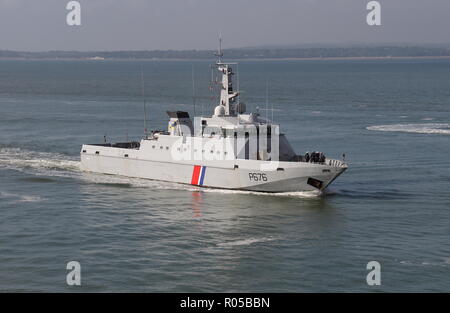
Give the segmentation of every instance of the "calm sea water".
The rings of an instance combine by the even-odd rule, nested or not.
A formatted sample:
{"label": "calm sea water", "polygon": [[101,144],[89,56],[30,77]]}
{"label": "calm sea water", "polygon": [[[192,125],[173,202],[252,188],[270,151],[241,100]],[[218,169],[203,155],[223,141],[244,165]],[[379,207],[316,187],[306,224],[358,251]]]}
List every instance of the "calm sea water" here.
{"label": "calm sea water", "polygon": [[[243,62],[239,64],[241,97],[249,108],[271,116],[265,109],[266,80],[269,79],[269,97],[275,122],[279,122],[298,153],[316,149],[338,159],[345,152],[350,168],[323,195],[301,194],[273,195],[215,190],[200,190],[187,186],[137,179],[83,173],[78,170],[80,144],[102,142],[104,134],[111,141],[139,138],[143,130],[140,67],[145,71],[145,90],[151,128],[166,129],[166,110],[192,110],[192,65],[195,73],[196,113],[210,114],[213,108],[208,88],[209,67],[208,62],[0,61],[0,291],[50,291],[239,292],[372,291],[450,291],[450,60],[379,60],[374,61],[299,61]],[[81,263],[82,287],[66,286],[66,264],[73,259]],[[381,286],[369,287],[366,282],[367,263],[373,259],[381,264]]]}

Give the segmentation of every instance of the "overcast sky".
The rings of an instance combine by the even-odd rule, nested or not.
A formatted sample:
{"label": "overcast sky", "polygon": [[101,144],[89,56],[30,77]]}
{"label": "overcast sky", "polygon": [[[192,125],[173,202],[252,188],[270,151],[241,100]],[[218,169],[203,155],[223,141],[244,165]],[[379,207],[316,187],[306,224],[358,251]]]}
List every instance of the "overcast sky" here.
{"label": "overcast sky", "polygon": [[380,0],[382,9],[381,26],[368,26],[366,20],[368,0],[161,0],[80,0],[82,26],[66,26],[67,0],[0,0],[0,50],[44,51],[49,50],[120,50],[161,49],[214,49],[217,45],[217,33],[221,31],[224,41],[224,47],[329,43],[376,43],[450,43],[450,0]]}

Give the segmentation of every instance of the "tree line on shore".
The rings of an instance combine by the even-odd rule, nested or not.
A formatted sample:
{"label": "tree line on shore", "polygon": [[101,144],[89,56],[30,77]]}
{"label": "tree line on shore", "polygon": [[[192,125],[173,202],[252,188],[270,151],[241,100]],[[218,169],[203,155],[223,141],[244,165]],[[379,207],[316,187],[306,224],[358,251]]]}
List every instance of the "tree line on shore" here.
{"label": "tree line on shore", "polygon": [[[379,47],[359,47],[299,48],[245,48],[228,49],[224,50],[227,59],[275,59],[298,58],[325,58],[366,57],[441,57],[450,56],[450,47],[425,47],[413,46],[407,47],[385,46]],[[0,50],[0,58],[29,59],[196,59],[200,60],[205,59],[214,59],[213,50],[150,50],[128,51],[60,51],[28,52],[5,50]]]}

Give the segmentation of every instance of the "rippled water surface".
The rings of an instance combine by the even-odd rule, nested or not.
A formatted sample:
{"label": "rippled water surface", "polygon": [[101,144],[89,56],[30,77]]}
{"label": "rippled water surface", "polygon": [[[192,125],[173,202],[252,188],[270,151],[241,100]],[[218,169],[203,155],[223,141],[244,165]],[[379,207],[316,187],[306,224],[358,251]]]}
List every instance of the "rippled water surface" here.
{"label": "rippled water surface", "polygon": [[[196,113],[211,114],[213,107],[208,88],[209,70],[207,62],[19,61],[0,61],[0,291],[86,291],[205,292],[400,291],[450,291],[450,60],[378,60],[374,61],[301,61],[243,62],[238,66],[242,98],[248,108],[275,117],[299,154],[316,149],[339,159],[344,152],[350,167],[324,194],[294,193],[277,195],[204,189],[168,183],[79,172],[79,152],[82,143],[102,142],[104,134],[111,141],[140,138],[143,126],[140,69],[144,68],[147,107],[151,128],[166,129],[166,110],[192,110],[192,65],[195,73]],[[82,269],[82,287],[66,286],[66,263],[73,260],[80,261]],[[366,264],[373,260],[380,262],[382,269],[382,286],[370,288],[366,283]],[[269,82],[269,100],[274,109],[266,112],[266,78]]]}

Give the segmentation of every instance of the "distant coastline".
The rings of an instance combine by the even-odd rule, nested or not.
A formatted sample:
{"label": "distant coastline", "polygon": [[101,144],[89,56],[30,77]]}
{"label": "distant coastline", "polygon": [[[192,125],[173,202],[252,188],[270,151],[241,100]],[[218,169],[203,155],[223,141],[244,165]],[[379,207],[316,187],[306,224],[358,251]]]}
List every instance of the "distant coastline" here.
{"label": "distant coastline", "polygon": [[[378,47],[352,47],[344,48],[340,47],[316,48],[247,48],[231,49],[225,50],[226,59],[233,60],[345,60],[357,60],[415,58],[450,58],[450,47],[394,46],[382,46]],[[61,51],[29,52],[0,50],[0,60],[84,60],[93,61],[116,60],[145,60],[164,61],[168,60],[177,61],[187,60],[194,61],[210,60],[214,58],[213,55],[214,51],[208,50],[157,50],[125,51]]]}
{"label": "distant coastline", "polygon": [[[262,61],[260,62],[269,61],[327,61],[340,60],[344,61],[346,60],[350,61],[367,60],[367,61],[374,60],[391,60],[424,59],[450,59],[450,56],[401,56],[391,57],[385,56],[387,57],[319,57],[297,58],[256,58],[234,59],[226,59],[230,61]],[[214,58],[205,59],[169,58],[154,58],[148,59],[144,58],[140,59],[110,58],[99,59],[83,58],[4,58],[0,57],[0,61],[75,61],[102,61],[106,62],[111,61],[126,61],[130,62],[145,61],[153,61],[157,62],[172,61],[176,62],[191,61],[210,61]]]}

